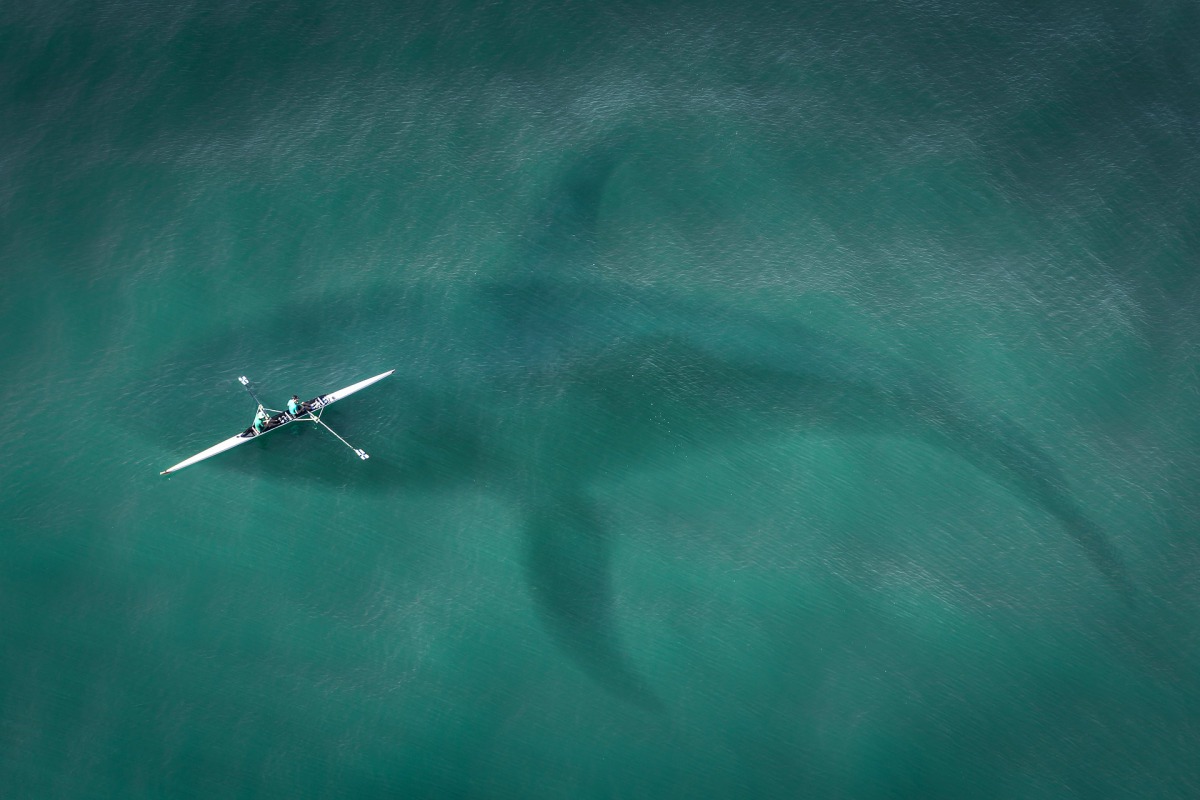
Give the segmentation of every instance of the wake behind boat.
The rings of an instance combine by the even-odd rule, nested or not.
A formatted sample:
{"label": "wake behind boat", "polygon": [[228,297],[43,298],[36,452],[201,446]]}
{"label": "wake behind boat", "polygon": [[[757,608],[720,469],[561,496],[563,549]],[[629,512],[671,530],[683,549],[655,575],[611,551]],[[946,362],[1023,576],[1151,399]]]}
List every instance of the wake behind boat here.
{"label": "wake behind boat", "polygon": [[[161,476],[166,475],[212,457],[293,422],[301,421],[319,424],[352,449],[363,461],[370,457],[362,449],[354,448],[320,419],[323,409],[335,402],[359,391],[391,375],[394,369],[330,393],[320,395],[300,405],[295,414],[284,411],[267,410],[274,412],[263,424],[261,431],[252,426],[241,433],[217,444],[161,472]],[[248,379],[243,376],[238,379],[258,402],[257,397],[250,388]],[[259,401],[259,410],[265,409]]]}

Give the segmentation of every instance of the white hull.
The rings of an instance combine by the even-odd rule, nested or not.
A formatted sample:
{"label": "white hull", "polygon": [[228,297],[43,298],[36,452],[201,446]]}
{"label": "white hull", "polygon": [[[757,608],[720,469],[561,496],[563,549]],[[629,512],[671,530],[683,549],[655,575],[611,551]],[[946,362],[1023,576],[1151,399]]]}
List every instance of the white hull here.
{"label": "white hull", "polygon": [[322,407],[327,406],[338,400],[342,399],[363,389],[391,375],[395,370],[391,370],[367,379],[331,393],[321,396],[324,400]]}
{"label": "white hull", "polygon": [[228,450],[236,446],[252,440],[257,437],[243,438],[241,435],[232,437],[197,454],[161,472],[161,475],[169,474]]}
{"label": "white hull", "polygon": [[[279,420],[275,425],[259,433],[248,435],[249,430],[221,442],[161,472],[160,475],[167,475],[219,454],[239,445],[251,441],[297,419],[285,413],[273,418]],[[309,403],[312,411],[318,411],[391,375],[395,370],[389,371],[351,385],[342,389],[319,396]]]}

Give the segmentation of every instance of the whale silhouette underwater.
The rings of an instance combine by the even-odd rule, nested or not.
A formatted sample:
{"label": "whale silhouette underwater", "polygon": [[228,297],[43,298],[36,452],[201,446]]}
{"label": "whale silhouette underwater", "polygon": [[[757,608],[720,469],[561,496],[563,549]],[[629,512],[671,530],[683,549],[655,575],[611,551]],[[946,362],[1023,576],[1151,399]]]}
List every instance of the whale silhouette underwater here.
{"label": "whale silhouette underwater", "polygon": [[[368,366],[397,367],[389,388],[402,398],[397,419],[385,421],[405,436],[401,459],[374,459],[353,483],[362,490],[437,487],[469,482],[510,496],[525,518],[527,586],[555,643],[575,664],[612,693],[649,709],[659,702],[620,646],[613,614],[611,536],[588,486],[600,476],[618,474],[689,447],[720,447],[718,438],[743,438],[749,429],[803,428],[908,437],[955,455],[1052,519],[1118,594],[1131,603],[1134,586],[1113,544],[1070,495],[1063,471],[1019,424],[973,402],[933,372],[789,320],[746,312],[711,301],[579,277],[600,223],[599,207],[614,162],[595,156],[568,170],[544,214],[536,219],[513,278],[447,291],[443,285],[385,285],[368,296],[329,296],[286,305],[278,315],[208,341],[188,343],[186,358],[177,354],[157,367],[157,382],[174,382],[190,392],[211,391],[212,369],[246,370],[256,358],[246,343],[265,341],[299,322],[312,346],[304,358],[343,364],[361,341],[390,360]],[[289,464],[289,481],[328,481],[322,464]],[[223,469],[238,469],[237,451],[221,461]],[[565,260],[573,271],[545,262]]]}

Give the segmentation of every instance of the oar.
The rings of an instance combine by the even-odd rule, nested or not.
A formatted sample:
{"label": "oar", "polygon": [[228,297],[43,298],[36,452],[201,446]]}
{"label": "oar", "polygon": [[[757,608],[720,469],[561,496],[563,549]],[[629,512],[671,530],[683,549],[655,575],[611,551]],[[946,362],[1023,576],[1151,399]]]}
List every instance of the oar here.
{"label": "oar", "polygon": [[238,380],[247,390],[260,408],[275,413],[280,413],[278,410],[266,408],[264,405],[255,393],[250,387],[248,378],[245,376],[239,376]]}
{"label": "oar", "polygon": [[311,420],[322,426],[358,455],[361,460],[366,460],[370,457],[364,450],[354,447],[331,428],[318,417],[310,412],[308,415]]}

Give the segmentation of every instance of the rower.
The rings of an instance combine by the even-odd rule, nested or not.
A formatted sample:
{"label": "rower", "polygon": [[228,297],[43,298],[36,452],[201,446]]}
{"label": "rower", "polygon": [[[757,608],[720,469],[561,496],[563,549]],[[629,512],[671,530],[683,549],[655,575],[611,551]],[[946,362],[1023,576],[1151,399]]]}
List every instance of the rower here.
{"label": "rower", "polygon": [[294,417],[297,416],[301,413],[301,405],[297,395],[293,395],[287,404],[287,412]]}
{"label": "rower", "polygon": [[256,433],[261,433],[263,430],[268,418],[262,406],[260,405],[256,413],[253,424],[253,427]]}

